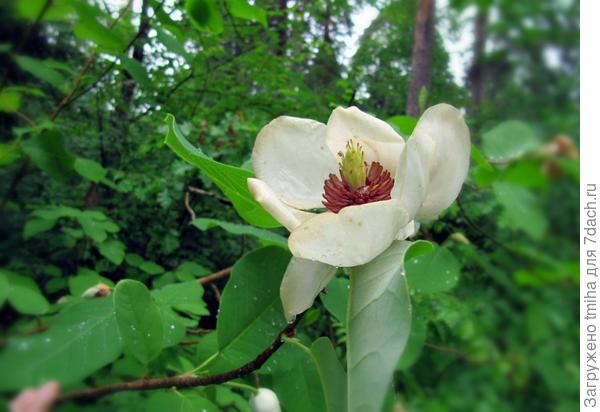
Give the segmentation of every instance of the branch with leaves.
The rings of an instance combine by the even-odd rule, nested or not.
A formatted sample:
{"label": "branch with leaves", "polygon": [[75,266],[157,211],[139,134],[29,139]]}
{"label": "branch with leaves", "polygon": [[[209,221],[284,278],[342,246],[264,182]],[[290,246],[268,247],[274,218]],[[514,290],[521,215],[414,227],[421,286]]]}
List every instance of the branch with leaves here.
{"label": "branch with leaves", "polygon": [[284,337],[290,337],[294,335],[295,329],[303,315],[298,315],[294,322],[287,325],[277,336],[270,345],[253,360],[236,369],[219,374],[206,376],[194,376],[189,374],[185,374],[163,378],[144,378],[126,382],[121,382],[104,386],[65,393],[58,400],[59,403],[69,401],[90,401],[109,394],[125,391],[137,391],[170,388],[186,388],[218,384],[244,377],[261,368],[264,364],[284,343]]}

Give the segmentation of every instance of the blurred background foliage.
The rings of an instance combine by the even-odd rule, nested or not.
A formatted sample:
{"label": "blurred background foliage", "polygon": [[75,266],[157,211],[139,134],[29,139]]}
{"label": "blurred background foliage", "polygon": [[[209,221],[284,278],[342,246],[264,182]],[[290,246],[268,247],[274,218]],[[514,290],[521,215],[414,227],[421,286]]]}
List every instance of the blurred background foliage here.
{"label": "blurred background foliage", "polygon": [[[167,289],[230,266],[261,243],[278,243],[285,232],[279,229],[266,234],[246,226],[210,179],[164,147],[165,115],[172,112],[190,141],[215,160],[247,169],[254,138],[261,127],[279,114],[326,120],[333,107],[355,105],[391,123],[406,138],[415,123],[408,108],[417,15],[424,0],[215,1],[135,0],[17,0],[0,3],[0,290],[2,346],[6,346],[0,379],[5,403],[17,388],[52,378],[61,361],[46,371],[27,371],[29,377],[10,385],[10,341],[42,331],[48,323],[77,315],[62,306],[66,296],[76,297],[100,282],[111,287],[122,278],[137,279],[158,293],[159,310],[176,311],[182,331],[149,367],[142,360],[102,353],[91,372],[69,377],[69,382],[104,383],[133,377],[181,372],[204,356],[211,334],[194,343],[190,330],[214,328],[224,279],[186,292]],[[397,369],[388,407],[410,411],[574,411],[578,409],[578,278],[579,4],[573,0],[437,0],[430,41],[425,44],[431,54],[431,75],[419,92],[419,109],[444,101],[463,108],[473,136],[472,167],[460,198],[437,222],[423,225],[417,237],[436,242],[444,252],[431,258],[426,268],[407,262],[407,270],[431,275],[432,282],[411,289],[415,315],[409,345]],[[304,319],[300,334],[309,342],[320,336],[330,336],[341,359],[344,355],[345,278],[341,275]],[[143,399],[169,404],[159,393],[122,393],[105,398],[89,410],[129,410]],[[261,382],[275,385],[286,411],[300,407],[283,370],[270,366],[259,374]],[[248,410],[247,402],[228,387],[220,387],[207,395],[223,410]],[[378,11],[359,37],[353,24],[366,20],[369,9]],[[194,302],[183,308],[172,306],[170,292]],[[297,357],[292,347],[276,355],[290,362]],[[32,364],[44,353],[29,354]],[[445,280],[453,287],[434,287]]]}

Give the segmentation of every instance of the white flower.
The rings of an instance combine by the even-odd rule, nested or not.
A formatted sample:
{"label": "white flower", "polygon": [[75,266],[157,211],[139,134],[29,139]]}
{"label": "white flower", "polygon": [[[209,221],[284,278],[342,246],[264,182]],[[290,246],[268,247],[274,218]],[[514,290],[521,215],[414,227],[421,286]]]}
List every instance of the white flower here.
{"label": "white flower", "polygon": [[[255,198],[273,217],[290,231],[288,244],[293,256],[282,282],[281,299],[288,319],[310,307],[314,299],[335,273],[336,267],[351,267],[365,264],[387,249],[394,240],[403,239],[413,234],[418,220],[432,220],[456,199],[468,171],[470,150],[470,135],[460,111],[448,104],[439,104],[428,109],[419,120],[406,144],[390,125],[354,107],[334,109],[326,125],[312,120],[283,116],[275,119],[262,129],[257,137],[252,155],[253,168],[258,179],[248,179],[249,188]],[[325,206],[329,209],[322,213],[314,213]]]}
{"label": "white flower", "polygon": [[281,412],[281,410],[278,399],[275,393],[269,389],[265,388],[259,388],[257,394],[251,397],[249,403],[254,412]]}

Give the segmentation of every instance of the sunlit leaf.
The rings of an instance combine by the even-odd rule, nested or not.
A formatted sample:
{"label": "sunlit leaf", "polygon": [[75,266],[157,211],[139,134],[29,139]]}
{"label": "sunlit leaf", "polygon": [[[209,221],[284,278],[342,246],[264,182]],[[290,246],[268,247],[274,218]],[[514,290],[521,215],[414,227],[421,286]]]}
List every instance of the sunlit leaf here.
{"label": "sunlit leaf", "polygon": [[191,222],[192,225],[203,231],[216,227],[220,227],[230,233],[238,235],[249,235],[261,240],[264,245],[274,245],[287,248],[287,239],[284,237],[268,230],[256,228],[252,226],[238,224],[215,219],[203,218],[197,218]]}
{"label": "sunlit leaf", "polygon": [[201,30],[207,30],[215,34],[220,34],[223,30],[223,21],[216,2],[208,0],[186,0],[185,5],[185,9],[191,21],[195,27]]}
{"label": "sunlit leaf", "polygon": [[266,11],[262,8],[255,5],[251,5],[245,0],[228,0],[227,3],[230,13],[235,17],[260,23],[263,27],[267,28],[267,24]]}
{"label": "sunlit leaf", "polygon": [[100,164],[93,160],[79,157],[75,159],[73,166],[75,171],[80,175],[85,178],[89,180],[97,183],[104,179],[108,171]]}
{"label": "sunlit leaf", "polygon": [[37,284],[30,278],[13,272],[6,269],[0,269],[0,272],[8,285],[7,296],[8,301],[19,313],[35,315],[44,313],[48,311],[50,306],[47,300],[40,290]]}
{"label": "sunlit leaf", "polygon": [[222,294],[217,326],[219,353],[218,361],[211,365],[211,370],[224,370],[234,367],[238,367],[253,359],[269,345],[287,323],[283,315],[279,293],[279,289],[282,278],[291,256],[286,250],[273,246],[268,246],[249,253],[237,262],[232,271],[231,276]]}
{"label": "sunlit leaf", "polygon": [[534,131],[530,126],[523,122],[517,121],[505,121],[482,135],[482,145],[483,151],[491,161],[503,162],[512,160],[521,156],[537,148],[540,144]]}
{"label": "sunlit leaf", "polygon": [[99,369],[115,360],[121,353],[121,341],[118,331],[111,298],[98,298],[81,301],[77,301],[63,309],[47,331],[29,336],[10,339],[0,355],[0,390],[19,390],[26,387],[35,387],[52,379],[58,380],[63,387],[80,381]]}
{"label": "sunlit leaf", "polygon": [[124,352],[134,357],[141,362],[146,364],[157,356],[162,351],[163,335],[163,327],[161,315],[158,307],[152,298],[146,286],[140,282],[132,280],[122,280],[116,286],[113,294],[118,328],[123,341],[123,348]]}
{"label": "sunlit leaf", "polygon": [[[451,252],[446,248],[437,246],[427,242],[416,242],[407,250],[405,258],[405,269],[407,282],[411,292],[424,293],[432,293],[445,291],[451,289],[458,283],[460,272],[460,264]],[[411,250],[418,247],[420,251]],[[424,250],[429,247],[429,250]]]}
{"label": "sunlit leaf", "polygon": [[174,152],[184,160],[202,170],[208,177],[212,179],[215,183],[232,202],[240,216],[253,225],[265,228],[271,228],[280,226],[254,199],[247,186],[247,178],[255,177],[253,173],[247,170],[217,162],[207,156],[199,149],[194,147],[183,135],[173,115],[168,114],[166,120],[169,129],[164,141]]}

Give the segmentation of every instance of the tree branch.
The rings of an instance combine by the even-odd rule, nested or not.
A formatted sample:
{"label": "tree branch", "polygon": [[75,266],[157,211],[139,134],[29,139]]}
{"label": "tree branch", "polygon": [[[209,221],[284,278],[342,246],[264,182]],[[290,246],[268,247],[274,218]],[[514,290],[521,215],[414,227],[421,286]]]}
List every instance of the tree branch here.
{"label": "tree branch", "polygon": [[226,277],[231,273],[233,266],[231,266],[218,271],[211,274],[197,279],[197,282],[202,285],[210,283],[224,277]]}
{"label": "tree branch", "polygon": [[126,382],[121,382],[113,384],[66,393],[60,396],[57,403],[76,400],[79,401],[90,401],[109,394],[124,391],[132,391],[149,390],[167,388],[186,388],[219,384],[246,376],[262,367],[262,366],[284,343],[282,339],[285,336],[292,337],[296,327],[303,314],[297,316],[294,322],[288,325],[279,333],[274,341],[261,353],[253,360],[238,368],[224,373],[207,376],[195,376],[186,374],[163,378],[144,378]]}

